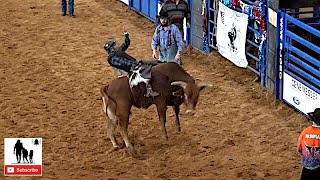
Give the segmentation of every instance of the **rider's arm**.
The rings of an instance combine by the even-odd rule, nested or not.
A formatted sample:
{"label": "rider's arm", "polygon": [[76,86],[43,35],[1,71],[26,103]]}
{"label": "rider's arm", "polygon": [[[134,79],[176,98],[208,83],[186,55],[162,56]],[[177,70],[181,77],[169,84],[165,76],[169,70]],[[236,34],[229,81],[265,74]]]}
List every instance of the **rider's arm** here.
{"label": "rider's arm", "polygon": [[128,48],[130,44],[130,42],[129,33],[127,32],[124,33],[125,38],[124,43],[121,45],[120,50],[122,51],[126,51]]}

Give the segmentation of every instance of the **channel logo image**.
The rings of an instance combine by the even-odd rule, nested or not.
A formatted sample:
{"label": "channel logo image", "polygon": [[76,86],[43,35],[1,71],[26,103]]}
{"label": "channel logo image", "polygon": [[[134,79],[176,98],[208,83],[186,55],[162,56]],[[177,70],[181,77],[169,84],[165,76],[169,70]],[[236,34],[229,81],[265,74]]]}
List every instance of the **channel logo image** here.
{"label": "channel logo image", "polygon": [[42,176],[42,138],[4,138],[4,175],[7,176]]}

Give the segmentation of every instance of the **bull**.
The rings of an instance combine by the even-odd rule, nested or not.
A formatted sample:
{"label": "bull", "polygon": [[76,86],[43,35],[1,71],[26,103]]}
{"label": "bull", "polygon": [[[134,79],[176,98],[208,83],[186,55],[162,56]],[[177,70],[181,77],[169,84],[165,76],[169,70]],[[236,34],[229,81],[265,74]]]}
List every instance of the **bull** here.
{"label": "bull", "polygon": [[152,67],[151,72],[152,76],[151,81],[152,88],[156,91],[160,93],[160,95],[156,97],[143,97],[146,91],[145,86],[141,83],[136,86],[131,88],[127,77],[118,78],[111,81],[110,85],[105,85],[100,89],[103,102],[103,108],[108,117],[106,124],[106,132],[111,141],[113,146],[113,150],[120,148],[120,147],[115,137],[115,130],[117,126],[119,126],[119,130],[129,154],[134,157],[138,157],[133,145],[131,143],[128,136],[129,117],[132,106],[139,108],[144,108],[146,109],[155,103],[161,126],[162,136],[167,141],[168,137],[165,125],[166,123],[166,114],[167,106],[172,106],[176,115],[175,124],[176,130],[180,132],[181,131],[179,119],[180,106],[183,102],[186,107],[186,114],[190,115],[194,115],[196,111],[196,107],[200,92],[208,85],[205,83],[196,83],[195,79],[176,63],[164,63]]}

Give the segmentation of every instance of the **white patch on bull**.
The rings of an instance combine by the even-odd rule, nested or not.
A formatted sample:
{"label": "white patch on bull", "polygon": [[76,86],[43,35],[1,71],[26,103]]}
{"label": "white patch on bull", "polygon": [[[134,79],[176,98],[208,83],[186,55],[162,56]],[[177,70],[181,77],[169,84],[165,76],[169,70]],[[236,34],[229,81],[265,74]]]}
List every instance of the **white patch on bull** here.
{"label": "white patch on bull", "polygon": [[116,124],[118,119],[116,115],[114,115],[114,114],[109,108],[108,106],[107,110],[107,114],[109,118],[113,123],[114,124]]}
{"label": "white patch on bull", "polygon": [[103,108],[104,113],[107,114],[107,106],[105,97],[102,96]]}
{"label": "white patch on bull", "polygon": [[[133,72],[129,79],[129,83],[131,88],[134,86],[135,86],[142,82],[146,84],[149,82],[149,79],[146,79],[142,77],[140,73],[141,68],[140,66],[137,70],[133,70]],[[134,78],[134,79],[131,78],[135,77]]]}

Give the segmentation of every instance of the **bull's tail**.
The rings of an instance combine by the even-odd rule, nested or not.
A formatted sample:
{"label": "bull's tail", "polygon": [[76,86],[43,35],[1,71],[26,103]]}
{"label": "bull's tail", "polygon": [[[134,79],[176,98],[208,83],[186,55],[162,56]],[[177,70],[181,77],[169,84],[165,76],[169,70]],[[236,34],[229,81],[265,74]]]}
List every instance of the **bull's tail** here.
{"label": "bull's tail", "polygon": [[103,97],[107,97],[107,93],[106,92],[108,89],[109,85],[105,85],[107,86],[103,86],[100,88],[100,92],[102,96]]}
{"label": "bull's tail", "polygon": [[107,113],[108,100],[108,96],[106,92],[108,89],[109,85],[107,85],[102,87],[101,86],[100,91],[102,99],[103,109],[104,113],[108,114]]}

